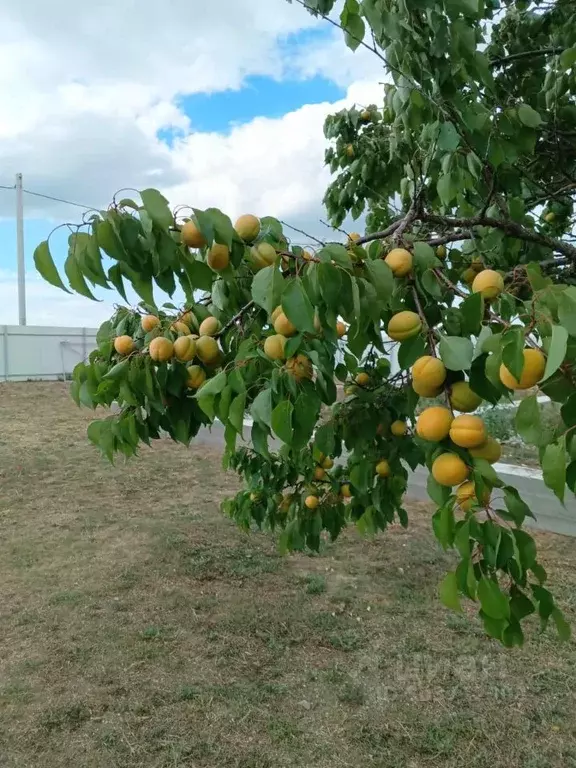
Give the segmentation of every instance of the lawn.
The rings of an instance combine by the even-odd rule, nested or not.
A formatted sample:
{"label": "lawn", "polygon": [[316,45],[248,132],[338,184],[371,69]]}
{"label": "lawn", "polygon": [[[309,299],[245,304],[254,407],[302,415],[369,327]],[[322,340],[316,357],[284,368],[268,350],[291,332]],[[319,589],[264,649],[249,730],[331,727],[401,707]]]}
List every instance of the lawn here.
{"label": "lawn", "polygon": [[[62,383],[0,384],[0,767],[164,768],[217,766],[221,768],[337,768],[341,766],[393,768],[539,768],[576,766],[576,645],[558,643],[551,632],[540,636],[535,625],[525,649],[509,651],[486,639],[474,618],[451,615],[438,602],[434,591],[451,558],[437,547],[429,531],[430,507],[412,503],[410,530],[396,528],[374,540],[364,540],[352,531],[318,556],[280,556],[268,535],[242,533],[218,511],[219,502],[237,487],[235,476],[221,472],[218,450],[203,444],[188,450],[166,441],[128,463],[106,464],[84,438],[90,413],[75,409]],[[563,609],[573,622],[576,614],[576,540],[540,534],[537,539]]]}

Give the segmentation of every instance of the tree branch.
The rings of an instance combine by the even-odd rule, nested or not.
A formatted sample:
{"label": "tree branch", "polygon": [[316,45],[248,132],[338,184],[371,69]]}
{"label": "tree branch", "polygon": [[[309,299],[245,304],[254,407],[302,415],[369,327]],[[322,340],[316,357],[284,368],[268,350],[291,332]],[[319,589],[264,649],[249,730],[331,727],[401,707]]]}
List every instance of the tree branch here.
{"label": "tree branch", "polygon": [[355,245],[359,245],[376,240],[384,239],[388,237],[395,232],[402,223],[404,216],[398,220],[394,222],[388,227],[384,230],[364,236],[355,241]]}
{"label": "tree branch", "polygon": [[449,217],[426,213],[419,215],[420,221],[426,221],[444,227],[450,227],[467,228],[479,226],[486,226],[502,230],[509,235],[528,242],[533,242],[547,247],[566,256],[576,263],[576,248],[568,243],[530,230],[517,223],[510,220],[505,221],[484,216],[479,216],[467,218],[455,217]]}
{"label": "tree branch", "polygon": [[303,235],[311,240],[315,241],[317,243],[322,246],[324,246],[327,244],[325,242],[314,236],[281,220],[279,220],[282,225],[286,226],[290,229]]}
{"label": "tree branch", "polygon": [[562,46],[559,46],[530,51],[525,51],[501,57],[496,57],[490,61],[490,67],[497,67],[504,66],[511,62],[536,57],[552,55],[557,55],[563,53],[566,48]]}
{"label": "tree branch", "polygon": [[246,312],[255,306],[255,301],[251,300],[238,311],[223,327],[215,336],[215,338],[219,338],[221,336],[228,330],[235,325],[235,324],[244,314]]}

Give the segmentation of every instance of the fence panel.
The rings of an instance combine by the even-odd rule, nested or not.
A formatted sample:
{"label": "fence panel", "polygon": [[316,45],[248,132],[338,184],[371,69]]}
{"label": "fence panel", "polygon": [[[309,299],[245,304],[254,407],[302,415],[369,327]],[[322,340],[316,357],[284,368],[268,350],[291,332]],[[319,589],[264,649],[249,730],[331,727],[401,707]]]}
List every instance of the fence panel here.
{"label": "fence panel", "polygon": [[49,327],[37,326],[6,326],[0,326],[0,380],[11,381],[19,381],[32,379],[43,380],[52,380],[64,378],[71,373],[75,365],[86,357],[96,346],[96,328]]}

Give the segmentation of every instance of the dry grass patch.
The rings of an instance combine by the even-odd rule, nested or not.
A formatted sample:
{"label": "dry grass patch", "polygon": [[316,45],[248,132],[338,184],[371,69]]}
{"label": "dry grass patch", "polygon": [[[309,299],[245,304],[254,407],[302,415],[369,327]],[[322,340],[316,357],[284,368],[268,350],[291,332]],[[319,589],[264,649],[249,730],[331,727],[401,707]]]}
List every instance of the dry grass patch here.
{"label": "dry grass patch", "polygon": [[[551,635],[534,636],[523,651],[507,651],[485,639],[477,623],[445,612],[435,598],[435,588],[451,558],[436,547],[429,530],[429,507],[413,503],[410,531],[395,529],[371,542],[350,533],[319,556],[280,557],[270,537],[244,534],[218,512],[219,501],[236,488],[236,477],[221,472],[219,450],[208,444],[186,450],[167,441],[144,451],[139,459],[110,466],[86,443],[85,428],[91,414],[74,408],[62,383],[0,384],[0,635],[0,766],[170,768],[178,766],[236,768],[373,766],[401,768],[545,768],[576,765],[576,654],[574,644],[560,645]],[[569,616],[575,617],[575,540],[538,535],[542,556]]]}

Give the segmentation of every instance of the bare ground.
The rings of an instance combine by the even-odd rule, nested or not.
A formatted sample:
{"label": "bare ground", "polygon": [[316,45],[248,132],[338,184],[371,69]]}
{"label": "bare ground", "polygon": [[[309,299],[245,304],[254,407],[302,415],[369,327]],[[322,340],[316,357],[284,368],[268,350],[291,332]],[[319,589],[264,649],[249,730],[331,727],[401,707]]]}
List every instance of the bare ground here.
{"label": "bare ground", "polygon": [[[412,503],[410,531],[396,528],[370,542],[350,532],[320,555],[280,557],[268,535],[243,533],[219,513],[218,503],[236,488],[236,477],[221,471],[219,455],[206,445],[187,450],[168,441],[142,452],[140,459],[108,465],[87,442],[84,430],[92,414],[77,410],[68,398],[66,385],[55,383],[0,384],[0,767],[161,768],[218,766],[224,768],[341,767],[430,768],[545,768],[576,765],[576,647],[533,629],[525,649],[508,652],[484,637],[475,618],[451,615],[439,605],[434,591],[451,557],[438,549],[429,531],[430,509]],[[576,612],[576,540],[540,534],[538,542],[560,601],[572,620]]]}

